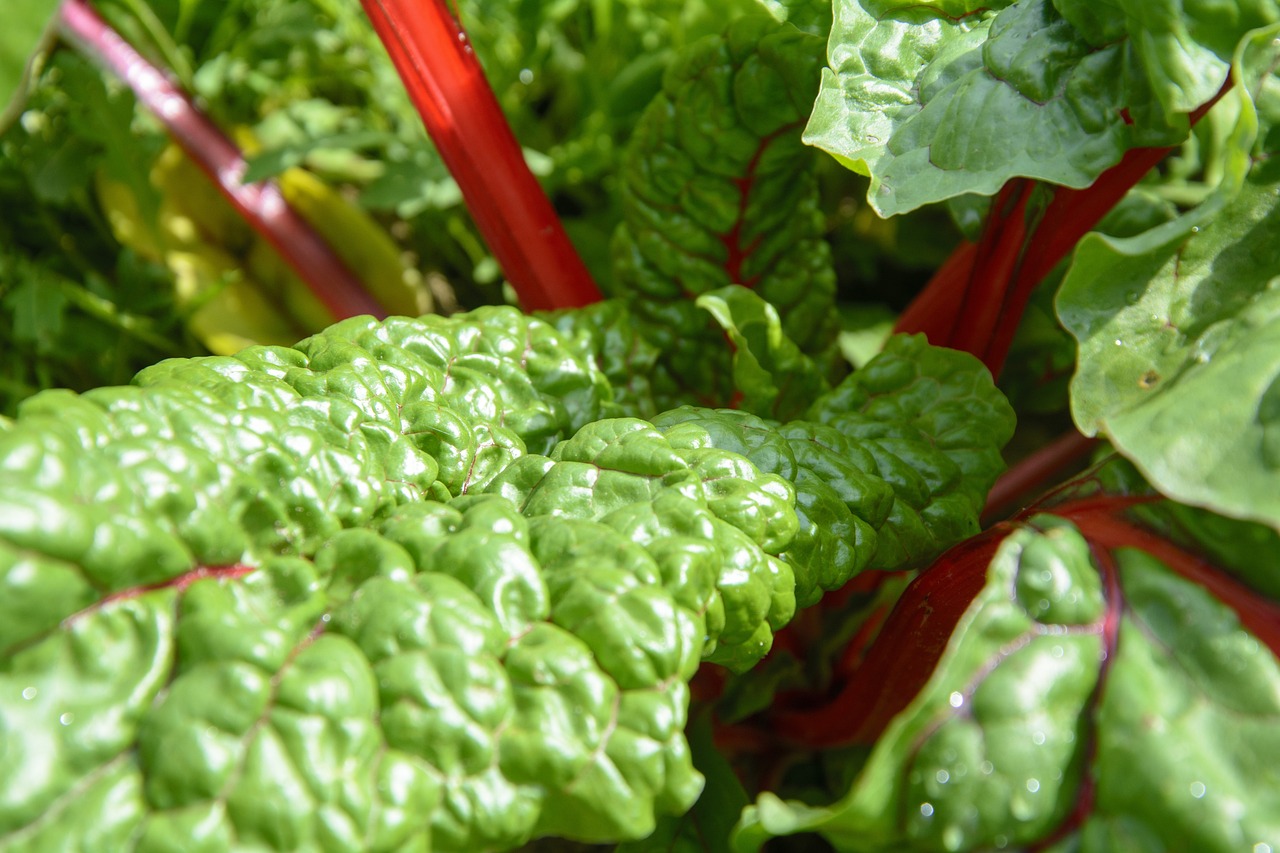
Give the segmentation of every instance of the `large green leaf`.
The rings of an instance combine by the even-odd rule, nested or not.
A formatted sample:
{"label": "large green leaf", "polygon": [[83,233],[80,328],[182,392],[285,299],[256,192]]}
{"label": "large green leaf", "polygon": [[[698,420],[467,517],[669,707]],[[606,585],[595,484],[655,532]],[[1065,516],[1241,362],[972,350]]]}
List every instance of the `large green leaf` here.
{"label": "large green leaf", "polygon": [[1086,434],[1104,433],[1165,495],[1226,514],[1280,526],[1280,491],[1274,487],[1280,471],[1280,293],[1275,272],[1280,268],[1280,211],[1275,203],[1280,186],[1280,165],[1257,145],[1257,109],[1272,111],[1277,100],[1273,69],[1280,54],[1273,40],[1279,29],[1261,30],[1242,46],[1236,62],[1238,82],[1230,97],[1241,114],[1221,185],[1211,198],[1184,217],[1139,236],[1121,240],[1092,235],[1082,241],[1058,299],[1059,316],[1079,342],[1078,370],[1072,384],[1072,411],[1078,425]]}
{"label": "large green leaf", "polygon": [[1186,114],[1212,97],[1225,80],[1232,51],[1245,32],[1276,20],[1280,13],[1270,0],[1201,5],[1137,0],[1103,4],[1046,0],[910,3],[893,0],[839,0],[829,45],[829,67],[804,139],[872,178],[868,201],[884,216],[969,193],[992,195],[1010,178],[1026,177],[1078,188],[1085,187],[1135,145],[1174,144],[1186,134]]}
{"label": "large green leaf", "polygon": [[1273,651],[1244,629],[1234,611],[1144,552],[1125,548],[1105,553],[1064,520],[1039,515],[1004,538],[990,563],[985,585],[964,614],[925,688],[886,728],[846,796],[829,806],[815,807],[765,794],[746,812],[735,837],[736,849],[748,852],[773,835],[820,831],[839,850],[869,853],[1035,849],[1092,853],[1121,850],[1147,853],[1179,849],[1213,852],[1274,849],[1280,842],[1280,665]]}
{"label": "large green leaf", "polygon": [[57,0],[7,0],[4,11],[4,25],[0,30],[0,132],[20,114],[30,80],[32,65],[44,41],[50,32],[60,4]]}

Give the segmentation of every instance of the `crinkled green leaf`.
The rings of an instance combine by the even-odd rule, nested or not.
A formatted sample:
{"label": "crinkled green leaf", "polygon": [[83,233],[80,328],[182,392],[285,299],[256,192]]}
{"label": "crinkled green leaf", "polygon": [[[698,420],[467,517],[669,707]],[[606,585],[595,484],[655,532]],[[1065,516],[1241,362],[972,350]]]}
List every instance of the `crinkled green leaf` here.
{"label": "crinkled green leaf", "polygon": [[733,372],[735,389],[742,397],[740,408],[763,416],[784,420],[799,416],[829,386],[817,365],[783,332],[777,310],[753,292],[737,284],[698,296],[696,304],[711,314],[733,343]]}
{"label": "crinkled green leaf", "polygon": [[635,323],[662,353],[654,386],[687,390],[704,402],[727,402],[730,396],[728,358],[721,334],[692,302],[698,296],[734,283],[749,287],[777,308],[785,334],[820,361],[832,358],[836,324],[833,308],[835,282],[818,202],[813,155],[800,143],[799,132],[817,92],[821,40],[760,14],[734,21],[723,37],[708,38],[690,47],[667,72],[662,95],[652,103],[635,129],[626,157],[622,186],[623,225],[614,241],[620,295],[633,312]]}
{"label": "crinkled green leaf", "polygon": [[730,764],[714,743],[712,721],[709,714],[702,714],[690,723],[689,739],[695,767],[706,776],[706,784],[698,800],[687,814],[667,817],[660,821],[656,832],[643,840],[620,845],[615,853],[647,853],[658,850],[674,853],[730,853],[729,840],[732,829],[741,811],[749,802],[746,792]]}
{"label": "crinkled green leaf", "polygon": [[[527,521],[513,504],[498,497],[462,498],[448,505],[420,500],[328,538],[311,557],[268,557],[241,565],[193,567],[165,582],[126,572],[150,558],[126,547],[104,554],[90,577],[93,528],[62,544],[28,516],[7,516],[2,552],[28,562],[3,575],[7,588],[20,590],[47,561],[46,590],[71,595],[57,615],[5,636],[0,668],[0,749],[19,770],[0,780],[0,841],[6,849],[46,851],[100,842],[114,849],[232,849],[245,843],[278,850],[508,849],[547,833],[597,842],[642,837],[654,831],[656,813],[684,813],[703,787],[684,736],[689,680],[701,658],[717,580],[745,567],[717,562],[739,553],[694,540],[681,525],[721,535],[710,512],[673,493],[645,514],[595,521],[549,517]],[[46,452],[41,468],[18,471],[28,497],[50,492],[69,479],[83,489],[95,487],[95,468],[81,465],[57,479],[56,457]],[[174,486],[148,471],[153,492],[134,482],[142,506],[162,507]],[[78,451],[88,460],[124,438],[106,437]],[[2,459],[32,458],[27,445],[5,445]],[[166,424],[178,437],[195,431],[174,418]],[[110,535],[121,522],[107,517],[97,529]],[[25,416],[4,437],[25,436]],[[173,394],[153,387],[131,399]],[[230,516],[230,527],[248,527],[244,517]]]}
{"label": "crinkled green leaf", "polygon": [[1225,181],[1208,201],[1179,219],[1137,237],[1121,240],[1090,236],[1082,242],[1059,297],[1058,314],[1080,344],[1079,366],[1072,386],[1072,416],[1085,434],[1104,432],[1161,492],[1183,502],[1204,506],[1224,514],[1280,526],[1280,499],[1274,485],[1280,466],[1280,295],[1273,272],[1279,264],[1280,220],[1274,202],[1280,170],[1271,159],[1249,157],[1257,129],[1254,100],[1274,101],[1275,28],[1257,33],[1241,49],[1237,63],[1240,84],[1227,96],[1238,98],[1240,120],[1228,156]]}
{"label": "crinkled green leaf", "polygon": [[1101,853],[1114,850],[1259,850],[1280,843],[1277,718],[1280,714],[1280,661],[1203,587],[1182,579],[1148,554],[1123,548],[1104,558],[1114,569],[1102,568],[1082,532],[1061,520],[1039,515],[1004,538],[990,564],[985,586],[963,615],[927,686],[887,727],[847,795],[831,806],[817,807],[765,795],[745,813],[735,838],[736,850],[754,850],[771,835],[818,831],[842,851],[965,851],[1032,848]]}
{"label": "crinkled green leaf", "polygon": [[527,455],[515,461],[485,488],[510,500],[528,517],[563,517],[598,521],[625,531],[629,537],[642,542],[659,535],[678,535],[695,541],[700,556],[672,555],[681,563],[670,570],[680,575],[689,571],[688,560],[716,565],[715,600],[696,605],[708,615],[705,656],[738,670],[752,665],[770,649],[773,632],[787,623],[795,611],[795,580],[791,567],[776,557],[789,546],[797,531],[794,487],[780,476],[762,472],[744,456],[708,446],[686,447],[672,443],[649,423],[636,419],[614,419],[595,422],[556,446],[550,457]]}
{"label": "crinkled green leaf", "polygon": [[674,446],[712,447],[744,455],[762,471],[780,476],[794,485],[800,526],[798,536],[782,556],[795,570],[797,603],[803,608],[865,569],[896,570],[921,566],[950,546],[979,531],[978,517],[992,482],[1003,468],[999,450],[1012,434],[1013,413],[983,367],[967,354],[929,347],[922,337],[892,339],[885,351],[811,408],[812,421],[796,420],[781,425],[741,411],[682,408],[659,415],[653,422]]}
{"label": "crinkled green leaf", "polygon": [[1184,26],[1182,3],[1137,1],[1108,4],[1022,0],[993,3],[907,3],[894,0],[841,0],[837,5],[822,88],[804,139],[872,179],[867,200],[885,217],[969,193],[992,195],[1010,178],[1027,177],[1078,188],[1088,185],[1132,146],[1176,143],[1187,132],[1186,114],[1212,97],[1225,79],[1231,50],[1245,32],[1267,21],[1271,2],[1246,3],[1248,10],[1198,9],[1194,15],[1212,24]]}
{"label": "crinkled green leaf", "polygon": [[578,343],[584,352],[594,358],[613,389],[620,416],[650,418],[658,412],[677,404],[673,389],[664,389],[654,372],[660,353],[653,343],[645,337],[626,306],[620,300],[610,299],[579,308],[547,313],[544,317],[566,337]]}
{"label": "crinkled green leaf", "polygon": [[37,54],[50,34],[60,5],[56,0],[11,0],[6,6],[5,26],[0,33],[0,130],[7,128],[21,112],[26,96],[33,64]]}
{"label": "crinkled green leaf", "polygon": [[894,569],[915,565],[977,531],[977,520],[992,484],[1005,467],[999,451],[1012,435],[1016,416],[984,366],[969,354],[928,345],[923,335],[892,337],[881,354],[814,403],[806,418],[831,427],[865,447],[875,459],[876,471],[894,487],[895,501],[886,526],[889,536],[882,535],[875,560],[877,568]]}

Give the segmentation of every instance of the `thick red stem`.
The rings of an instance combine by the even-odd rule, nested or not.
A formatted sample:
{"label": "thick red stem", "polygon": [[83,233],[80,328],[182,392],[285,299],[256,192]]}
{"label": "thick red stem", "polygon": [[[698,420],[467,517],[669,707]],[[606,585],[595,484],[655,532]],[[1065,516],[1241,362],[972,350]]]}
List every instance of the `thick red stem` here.
{"label": "thick red stem", "polygon": [[983,514],[984,523],[988,523],[1018,508],[1019,501],[1040,495],[1049,483],[1053,482],[1066,470],[1086,459],[1098,443],[1096,439],[1086,437],[1073,429],[1025,458],[998,479],[989,493]]}
{"label": "thick red stem", "polygon": [[902,594],[863,660],[831,701],[816,709],[776,714],[774,719],[782,738],[813,748],[874,742],[891,720],[907,706],[929,679],[959,621],[985,583],[987,566],[1008,530],[994,528],[951,549],[913,581]]}
{"label": "thick red stem", "polygon": [[600,300],[600,293],[562,226],[545,193],[535,179],[489,85],[467,37],[444,0],[360,0],[399,73],[438,151],[458,184],[472,216],[526,311],[582,306]]}
{"label": "thick red stem", "polygon": [[248,166],[241,152],[174,82],[140,55],[94,11],[86,0],[66,0],[60,11],[59,25],[62,36],[97,64],[119,77],[132,89],[140,102],[152,112],[190,159],[202,169],[242,217],[273,247],[337,319],[364,314],[385,318],[386,312],[326,242],[286,201],[277,183],[269,180],[245,185],[240,179]]}

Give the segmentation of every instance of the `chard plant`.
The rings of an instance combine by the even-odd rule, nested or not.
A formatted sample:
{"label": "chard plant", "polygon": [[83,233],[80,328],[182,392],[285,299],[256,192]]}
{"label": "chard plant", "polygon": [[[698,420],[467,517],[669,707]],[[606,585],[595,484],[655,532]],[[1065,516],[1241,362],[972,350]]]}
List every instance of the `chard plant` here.
{"label": "chard plant", "polygon": [[[211,289],[186,322],[217,355],[163,359],[120,386],[35,393],[0,430],[0,850],[505,850],[528,849],[949,851],[1280,851],[1280,165],[1280,4],[1047,0],[724,4],[719,31],[664,52],[660,85],[632,128],[613,182],[612,266],[598,284],[530,169],[452,9],[442,2],[367,0],[362,4],[519,303],[428,315],[377,225],[288,171],[274,179],[184,92],[181,50],[163,72],[82,1],[22,0],[0,47],[0,92],[14,118],[55,33],[132,88],[183,149],[157,155],[151,179],[174,188],[181,169],[204,168],[236,212],[217,219],[214,193],[153,208],[214,238],[248,227],[292,268],[254,266]],[[840,276],[827,188],[844,177],[835,164],[862,176],[872,240],[895,227],[926,248],[949,222],[965,237],[877,332]],[[198,290],[235,263],[146,223],[145,189],[115,173],[97,185],[116,238]],[[294,345],[271,337],[335,320]],[[281,319],[265,333],[249,320],[264,305]],[[179,30],[204,4],[178,3]]]}

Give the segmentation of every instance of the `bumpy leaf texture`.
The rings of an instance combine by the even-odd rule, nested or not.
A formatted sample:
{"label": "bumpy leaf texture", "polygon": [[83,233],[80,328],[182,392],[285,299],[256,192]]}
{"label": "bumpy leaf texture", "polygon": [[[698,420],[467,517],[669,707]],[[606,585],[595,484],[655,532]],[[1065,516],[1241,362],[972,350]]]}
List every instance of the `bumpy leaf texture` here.
{"label": "bumpy leaf texture", "polygon": [[1243,34],[1280,19],[1280,6],[1270,0],[1202,4],[1167,0],[1118,0],[1106,3],[1053,0],[900,2],[896,0],[841,0],[837,5],[821,92],[804,138],[872,179],[868,201],[886,217],[968,193],[992,195],[1010,178],[1025,177],[1077,188],[1087,186],[1131,147],[1173,145],[1187,135],[1187,114],[1212,98],[1226,80],[1233,51]]}
{"label": "bumpy leaf texture", "polygon": [[691,448],[712,447],[744,455],[765,472],[777,474],[794,484],[800,527],[795,541],[781,556],[795,572],[797,604],[809,606],[865,569],[890,571],[922,567],[948,547],[979,532],[978,517],[989,488],[1004,467],[999,451],[1012,435],[1015,416],[981,364],[969,354],[929,347],[922,336],[892,338],[881,354],[811,406],[807,419],[779,423],[735,410],[714,410],[685,407],[659,415],[653,422],[673,444]]}
{"label": "bumpy leaf texture", "polygon": [[831,363],[836,330],[833,306],[835,283],[818,204],[814,156],[800,143],[800,129],[810,112],[817,89],[822,44],[818,38],[760,14],[737,20],[723,37],[708,38],[685,53],[665,76],[663,93],[644,114],[629,145],[622,187],[623,224],[614,242],[621,293],[643,333],[662,353],[654,383],[665,408],[693,397],[711,405],[730,401],[728,352],[717,344],[722,336],[693,298],[735,283],[751,288],[778,310],[785,333],[805,351]]}
{"label": "bumpy leaf texture", "polygon": [[[710,414],[706,430],[676,414],[666,432],[638,419],[612,417],[611,389],[577,342],[511,309],[490,308],[453,318],[348,320],[292,348],[256,346],[234,357],[170,360],[140,373],[133,387],[39,394],[0,427],[0,747],[10,771],[0,778],[0,844],[9,850],[113,849],[506,850],[543,835],[600,841],[644,838],[660,816],[686,813],[704,786],[685,736],[689,680],[703,659],[742,669],[759,659],[795,610],[796,544],[817,531],[801,531],[792,476],[810,493],[800,471],[840,460],[807,435],[829,434],[860,454],[833,506],[849,515],[848,492],[862,488],[887,530],[901,490],[925,489],[924,519],[962,488],[952,479],[899,482],[902,454],[930,445],[929,472],[972,469],[943,412],[960,400],[992,436],[1007,432],[1008,413],[976,361],[904,339],[815,409],[820,417],[865,419],[877,407],[897,418],[879,434],[855,442],[817,424],[782,426],[776,440],[797,462],[763,465],[707,439],[730,416]],[[854,531],[851,566],[884,558]],[[975,489],[995,472],[973,469]]]}
{"label": "bumpy leaf texture", "polygon": [[1239,46],[1235,64],[1236,84],[1223,106],[1239,113],[1234,134],[1228,144],[1223,181],[1212,196],[1187,215],[1138,236],[1120,240],[1092,234],[1082,242],[1058,298],[1058,314],[1080,345],[1079,365],[1072,386],[1072,413],[1085,434],[1104,433],[1162,492],[1178,500],[1280,527],[1280,498],[1274,485],[1280,469],[1280,294],[1274,274],[1280,263],[1280,214],[1275,203],[1280,181],[1274,134],[1259,133],[1260,116],[1269,127],[1280,104],[1275,69],[1280,53],[1275,42],[1280,27],[1259,30]]}
{"label": "bumpy leaf texture", "polygon": [[846,796],[826,808],[786,802],[767,794],[745,813],[735,838],[737,850],[752,850],[771,835],[819,831],[841,851],[958,851],[1006,849],[1069,851],[1266,850],[1280,845],[1280,736],[1280,662],[1233,610],[1206,589],[1143,550],[1087,540],[1071,522],[1052,516],[1036,516],[1007,534],[993,555],[984,586],[962,617],[926,687],[887,727]]}

